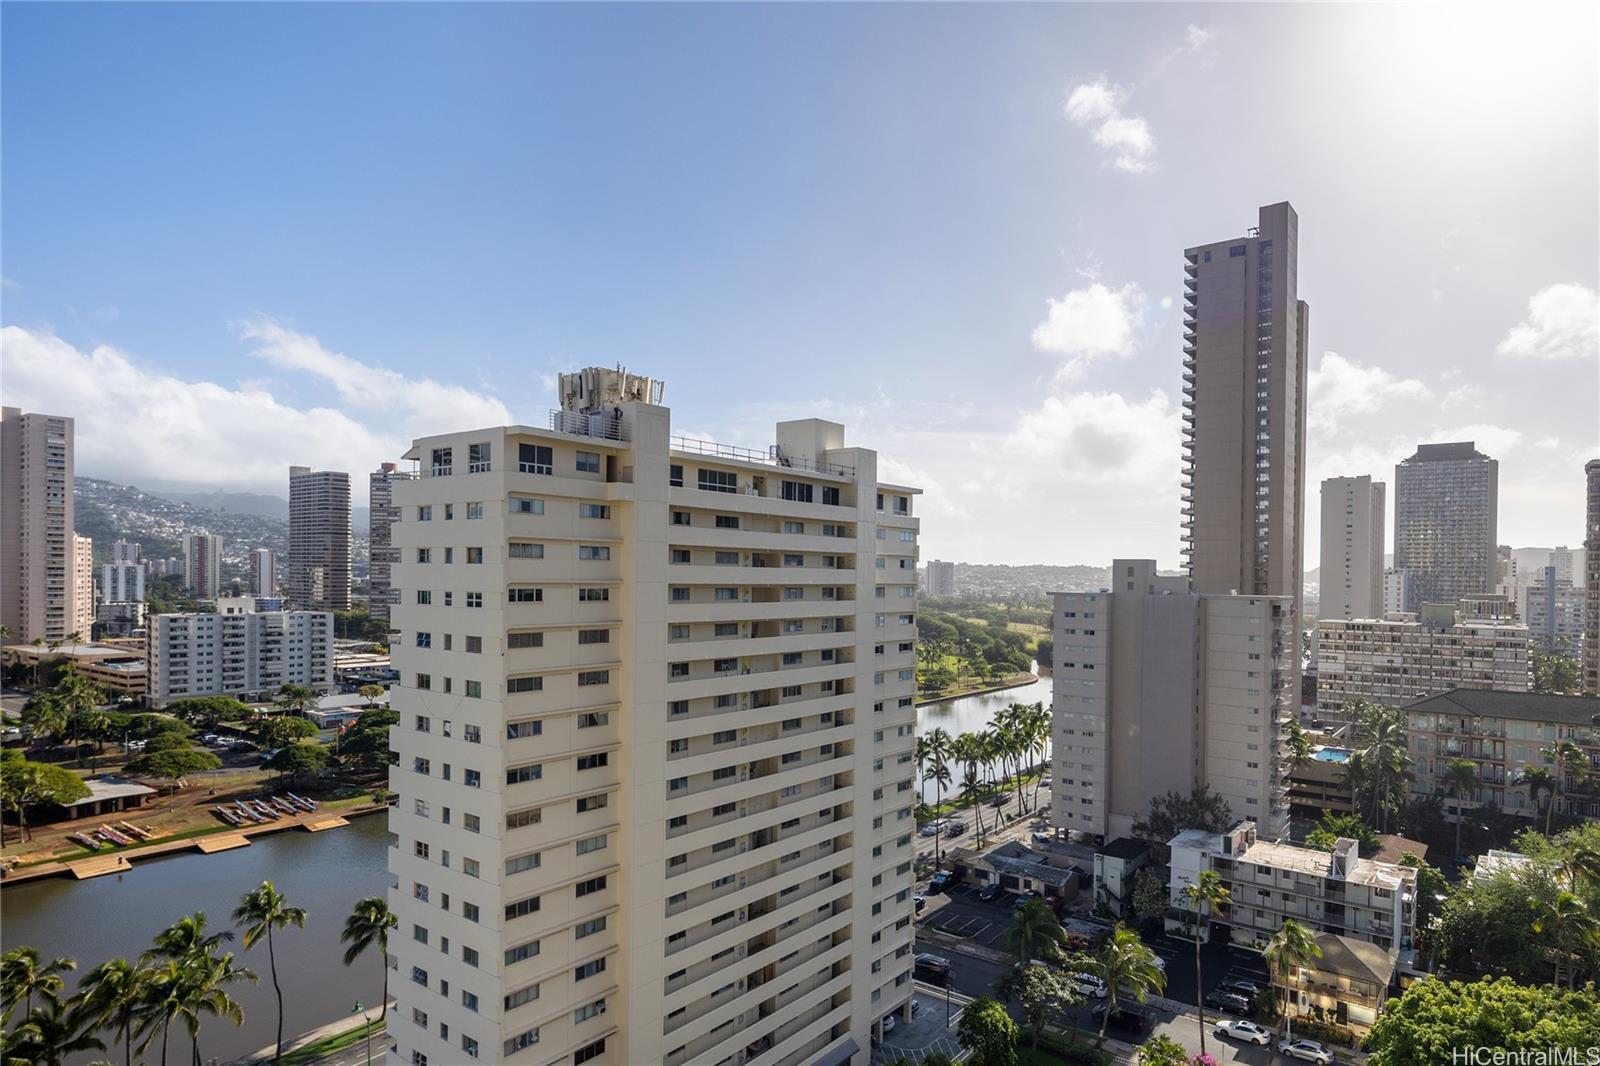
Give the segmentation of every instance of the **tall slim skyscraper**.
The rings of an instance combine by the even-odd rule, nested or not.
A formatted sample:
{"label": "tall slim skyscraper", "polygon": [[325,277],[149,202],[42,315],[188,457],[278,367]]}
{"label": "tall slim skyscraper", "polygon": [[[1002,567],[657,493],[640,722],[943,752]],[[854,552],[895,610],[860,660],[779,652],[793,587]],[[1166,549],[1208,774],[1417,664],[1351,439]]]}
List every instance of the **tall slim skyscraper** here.
{"label": "tall slim skyscraper", "polygon": [[1308,305],[1297,297],[1297,215],[1287,202],[1260,207],[1258,224],[1241,237],[1185,250],[1184,363],[1184,541],[1193,590],[1197,593],[1263,595],[1293,598],[1297,625],[1302,583],[1303,496]]}
{"label": "tall slim skyscraper", "polygon": [[549,428],[517,425],[418,439],[421,477],[395,484],[394,577],[394,750],[390,905],[407,935],[390,938],[398,974],[390,1032],[397,1062],[545,1064],[866,1063],[885,1015],[910,1018],[915,768],[916,489],[879,483],[876,452],[844,445],[844,426],[815,419],[778,423],[775,447],[752,450],[675,437],[656,382],[620,371],[593,369],[561,378],[564,408]]}
{"label": "tall slim skyscraper", "polygon": [[0,622],[11,629],[11,642],[27,643],[36,638],[58,641],[78,628],[74,527],[74,422],[72,418],[22,412],[16,407],[0,407],[0,532]]}
{"label": "tall slim skyscraper", "polygon": [[184,558],[185,588],[197,599],[208,600],[216,599],[220,592],[220,568],[222,545],[221,537],[204,531],[186,535],[183,542]]}
{"label": "tall slim skyscraper", "polygon": [[1585,613],[1582,664],[1584,680],[1583,687],[1586,692],[1600,692],[1600,459],[1592,459],[1585,464],[1586,494],[1586,511],[1584,553],[1585,583]]}
{"label": "tall slim skyscraper", "polygon": [[925,594],[930,597],[946,597],[955,595],[954,563],[948,561],[932,560],[926,565]]}
{"label": "tall slim skyscraper", "polygon": [[1366,475],[1355,477],[1337,477],[1324,480],[1321,485],[1320,617],[1357,618],[1379,618],[1382,612],[1386,522],[1385,485]]}
{"label": "tall slim skyscraper", "polygon": [[1460,599],[1492,592],[1498,583],[1497,541],[1498,462],[1477,451],[1474,442],[1420,444],[1414,454],[1396,466],[1396,490],[1394,567],[1411,571],[1408,611],[1418,611],[1421,604],[1456,604]]}
{"label": "tall slim skyscraper", "polygon": [[113,542],[108,562],[114,564],[139,564],[141,560],[141,545],[137,542],[133,542],[123,539],[119,539]]}
{"label": "tall slim skyscraper", "polygon": [[393,503],[393,486],[398,481],[410,480],[415,475],[398,469],[396,463],[386,462],[369,475],[369,614],[374,620],[389,621],[392,591],[391,570],[398,557],[396,549],[392,548],[390,528],[400,515]]}
{"label": "tall slim skyscraper", "polygon": [[276,597],[278,580],[276,552],[267,548],[256,548],[250,554],[250,586],[252,595],[260,597]]}
{"label": "tall slim skyscraper", "polygon": [[352,545],[351,504],[349,474],[342,472],[313,470],[308,467],[290,467],[290,503],[287,590],[291,605],[302,610],[348,610],[350,606],[350,584]]}
{"label": "tall slim skyscraper", "polygon": [[103,602],[129,603],[143,601],[145,597],[145,573],[143,565],[137,562],[113,562],[101,565],[100,595]]}
{"label": "tall slim skyscraper", "polygon": [[95,618],[93,544],[92,538],[73,533],[73,615],[68,631],[69,635],[75,632],[84,642],[90,639]]}

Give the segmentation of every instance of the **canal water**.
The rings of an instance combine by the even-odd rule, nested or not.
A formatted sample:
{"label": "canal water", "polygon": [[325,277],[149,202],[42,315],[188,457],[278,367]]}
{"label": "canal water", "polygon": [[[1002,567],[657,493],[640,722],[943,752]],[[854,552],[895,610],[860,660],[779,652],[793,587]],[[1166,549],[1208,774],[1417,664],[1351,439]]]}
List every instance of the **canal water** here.
{"label": "canal water", "polygon": [[[919,737],[941,727],[953,737],[966,732],[979,732],[988,728],[997,713],[1014,703],[1030,704],[1041,703],[1049,710],[1053,701],[1051,676],[1045,675],[1026,685],[983,694],[967,696],[939,703],[922,705],[918,709],[916,732]],[[921,793],[925,802],[934,803],[935,789],[931,782],[922,782]],[[952,768],[952,789],[959,790],[961,772],[959,768]],[[949,798],[951,789],[945,789],[945,797]]]}
{"label": "canal water", "polygon": [[[137,862],[130,872],[85,880],[50,878],[0,889],[0,941],[6,949],[24,945],[38,947],[46,959],[67,955],[78,960],[78,976],[109,957],[134,957],[147,948],[156,932],[186,914],[204,910],[209,931],[233,928],[230,917],[242,894],[270,879],[291,903],[309,911],[306,926],[273,933],[284,1000],[286,1040],[347,1014],[356,1002],[375,1008],[381,996],[381,961],[374,946],[350,967],[343,966],[339,935],[356,899],[387,893],[387,818],[380,813],[352,819],[349,826],[317,833],[292,830],[256,838],[250,846],[208,855],[188,852]],[[259,983],[233,985],[231,992],[246,1014],[242,1028],[208,1017],[200,1033],[203,1062],[226,1062],[271,1044],[275,1038],[276,1007],[264,941],[245,953],[236,937],[231,947],[238,962],[259,974]],[[123,1054],[110,1033],[100,1033],[109,1050],[68,1057],[74,1066],[105,1058],[120,1063]],[[169,1043],[169,1062],[187,1062],[191,1050],[187,1034],[175,1026]],[[160,1061],[158,1039],[145,1061]],[[75,987],[76,975],[67,975],[68,991]]]}

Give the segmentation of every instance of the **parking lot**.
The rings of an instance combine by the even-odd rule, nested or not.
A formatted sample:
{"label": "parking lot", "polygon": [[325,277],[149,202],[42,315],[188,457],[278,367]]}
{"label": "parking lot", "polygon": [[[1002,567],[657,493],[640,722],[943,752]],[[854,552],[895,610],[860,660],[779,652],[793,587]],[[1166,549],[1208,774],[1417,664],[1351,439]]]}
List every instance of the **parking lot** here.
{"label": "parking lot", "polygon": [[984,947],[1004,950],[1003,937],[1014,923],[1013,895],[1005,892],[992,902],[978,899],[979,886],[957,884],[950,887],[945,893],[928,896],[929,905],[920,921],[921,925]]}

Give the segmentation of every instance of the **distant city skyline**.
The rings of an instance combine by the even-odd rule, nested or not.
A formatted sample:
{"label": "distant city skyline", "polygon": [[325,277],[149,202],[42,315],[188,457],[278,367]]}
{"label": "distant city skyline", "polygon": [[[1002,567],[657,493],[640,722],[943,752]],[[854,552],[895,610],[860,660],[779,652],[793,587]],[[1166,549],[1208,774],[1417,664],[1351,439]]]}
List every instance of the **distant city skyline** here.
{"label": "distant city skyline", "polygon": [[[558,371],[619,362],[663,380],[681,431],[761,447],[775,418],[832,417],[889,458],[884,477],[924,486],[925,558],[1105,565],[1116,555],[1179,566],[1182,249],[1252,225],[1258,205],[1290,199],[1300,215],[1299,294],[1310,303],[1304,566],[1319,560],[1319,482],[1364,474],[1384,481],[1419,444],[1470,440],[1500,462],[1500,543],[1553,546],[1584,541],[1584,461],[1600,454],[1597,432],[1595,12],[1573,7],[1511,24],[1489,12],[1304,6],[592,9],[557,7],[11,7],[3,43],[7,225],[1,351],[8,405],[76,419],[78,473],[125,482],[282,495],[287,465],[369,472],[420,435],[515,423],[544,425]],[[275,73],[317,40],[290,87]]]}

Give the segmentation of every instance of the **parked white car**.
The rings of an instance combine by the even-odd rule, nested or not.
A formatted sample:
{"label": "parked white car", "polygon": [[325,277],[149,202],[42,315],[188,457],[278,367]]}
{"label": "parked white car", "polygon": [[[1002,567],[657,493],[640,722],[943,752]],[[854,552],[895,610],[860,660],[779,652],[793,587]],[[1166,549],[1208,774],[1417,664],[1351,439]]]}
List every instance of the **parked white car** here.
{"label": "parked white car", "polygon": [[1214,1035],[1221,1037],[1228,1037],[1262,1046],[1270,1046],[1272,1037],[1270,1031],[1255,1023],[1240,1019],[1234,1019],[1219,1023],[1213,1030]]}
{"label": "parked white car", "polygon": [[881,1034],[886,1035],[893,1031],[897,1023],[897,1015],[891,1012],[883,1017],[881,1024]]}
{"label": "parked white car", "polygon": [[1104,981],[1096,975],[1080,972],[1070,975],[1069,980],[1080,993],[1093,998],[1105,998],[1107,994]]}
{"label": "parked white car", "polygon": [[1278,1046],[1279,1052],[1293,1058],[1316,1063],[1320,1066],[1331,1066],[1334,1060],[1333,1053],[1315,1040],[1282,1040]]}

